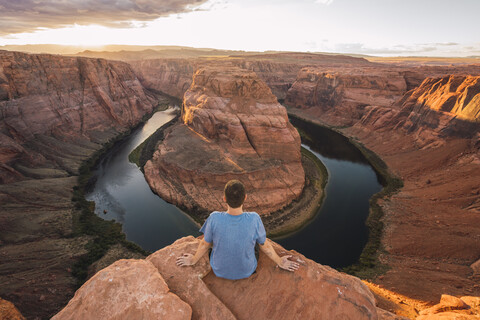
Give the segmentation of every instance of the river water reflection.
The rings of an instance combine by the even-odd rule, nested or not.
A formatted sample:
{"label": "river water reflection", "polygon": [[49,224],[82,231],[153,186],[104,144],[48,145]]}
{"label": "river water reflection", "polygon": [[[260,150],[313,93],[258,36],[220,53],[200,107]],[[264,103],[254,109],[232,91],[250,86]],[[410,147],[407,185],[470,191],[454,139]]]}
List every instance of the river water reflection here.
{"label": "river water reflection", "polygon": [[[298,232],[285,238],[275,240],[288,249],[294,249],[317,262],[335,267],[346,266],[356,262],[367,239],[367,230],[364,224],[369,208],[368,199],[381,189],[375,173],[361,153],[342,136],[330,130],[317,127],[302,121],[293,119],[292,123],[310,134],[314,141],[303,145],[320,158],[329,171],[329,179],[326,189],[327,195],[317,217],[308,225]],[[107,220],[114,219],[121,223],[128,240],[136,243],[146,250],[154,251],[172,243],[178,238],[189,235],[199,236],[198,226],[184,213],[176,207],[164,201],[152,192],[138,167],[128,161],[128,154],[153,133],[159,127],[173,118],[175,113],[170,110],[157,112],[144,125],[133,132],[129,137],[117,144],[103,156],[94,173],[96,182],[86,199],[96,202],[96,214]]]}

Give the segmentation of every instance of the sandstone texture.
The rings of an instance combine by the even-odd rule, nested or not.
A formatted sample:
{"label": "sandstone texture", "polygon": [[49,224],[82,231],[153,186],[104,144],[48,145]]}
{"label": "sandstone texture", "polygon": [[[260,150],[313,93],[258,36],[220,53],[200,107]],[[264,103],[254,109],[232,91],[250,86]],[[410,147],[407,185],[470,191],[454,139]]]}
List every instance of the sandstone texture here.
{"label": "sandstone texture", "polygon": [[323,116],[327,115],[333,118],[339,118],[350,125],[362,117],[364,107],[369,105],[384,106],[390,106],[400,98],[407,91],[407,85],[402,72],[373,68],[333,70],[328,70],[317,68],[304,68],[298,74],[296,80],[288,91],[285,103],[290,106],[300,108],[314,108],[318,114]]}
{"label": "sandstone texture", "polygon": [[225,183],[231,179],[238,179],[244,182],[249,193],[244,209],[265,214],[279,210],[301,195],[306,177],[301,162],[299,134],[289,122],[285,108],[279,104],[267,85],[259,79],[254,72],[236,68],[220,68],[201,68],[196,72],[191,87],[185,94],[182,110],[182,122],[166,130],[164,140],[159,145],[151,161],[147,162],[144,168],[147,181],[153,190],[168,201],[190,210],[205,211],[224,210],[223,191]]}
{"label": "sandstone texture", "polygon": [[99,272],[82,286],[65,308],[52,318],[52,320],[71,319],[146,319],[191,319],[192,311],[189,305],[181,300],[178,296],[170,292],[168,287],[163,278],[148,260],[120,260]]}
{"label": "sandstone texture", "polygon": [[[183,95],[189,88],[192,82],[192,77],[197,68],[210,66],[237,67],[253,71],[267,84],[278,99],[284,100],[288,90],[295,81],[297,74],[302,67],[319,66],[327,67],[364,66],[375,65],[362,58],[358,58],[340,55],[329,55],[302,53],[278,53],[274,54],[244,55],[231,55],[227,57],[209,57],[175,58],[171,57],[167,58],[131,61],[129,54],[116,56],[116,58],[126,61],[130,64],[141,82],[148,89],[162,92],[183,100]],[[110,57],[110,55],[98,53],[97,57]]]}
{"label": "sandstone texture", "polygon": [[74,172],[80,161],[95,148],[95,144],[103,142],[117,133],[128,129],[140,121],[144,115],[152,111],[156,100],[146,92],[127,63],[106,61],[101,59],[74,58],[46,55],[32,55],[14,52],[0,51],[0,182],[14,182],[22,176],[60,176]]}
{"label": "sandstone texture", "polygon": [[348,114],[334,115],[312,110],[316,108],[290,109],[296,114],[323,124],[332,125],[354,123],[352,127],[342,129],[343,133],[353,137],[382,157],[393,173],[403,179],[404,187],[390,198],[379,202],[385,214],[383,221],[385,227],[382,243],[388,254],[381,254],[380,260],[392,268],[376,280],[377,284],[411,298],[432,302],[437,301],[443,291],[456,296],[469,295],[480,295],[479,275],[470,268],[480,258],[480,219],[479,172],[480,160],[478,114],[480,107],[477,101],[478,94],[477,75],[455,75],[438,78],[427,78],[419,85],[390,106],[366,106],[360,120],[348,118]]}
{"label": "sandstone texture", "polygon": [[86,251],[85,246],[92,240],[91,236],[74,236],[73,229],[75,219],[80,213],[72,202],[73,189],[76,184],[79,165],[110,139],[134,126],[156,106],[156,97],[145,90],[128,64],[104,60],[0,51],[0,296],[13,302],[27,318],[49,318],[67,303],[75,291],[76,281],[72,274],[73,265]]}
{"label": "sandstone texture", "polygon": [[67,306],[52,319],[82,319],[95,316],[105,319],[127,318],[136,319],[150,319],[148,316],[165,312],[159,319],[180,319],[187,315],[193,319],[356,319],[403,319],[377,309],[373,295],[359,279],[318,264],[293,251],[288,252],[273,242],[276,251],[282,255],[287,253],[302,264],[300,269],[293,273],[277,268],[268,257],[260,253],[257,272],[249,278],[235,281],[217,278],[213,275],[206,255],[193,267],[178,267],[175,263],[177,257],[186,252],[194,253],[200,241],[192,237],[186,237],[152,254],[145,260],[122,260],[99,272],[80,288]]}
{"label": "sandstone texture", "polygon": [[22,315],[11,302],[4,300],[0,298],[0,319],[5,320],[25,320],[25,319]]}
{"label": "sandstone texture", "polygon": [[415,319],[420,320],[438,320],[447,319],[470,320],[476,320],[480,319],[480,297],[467,296],[459,298],[448,295],[442,295],[439,303],[429,308],[420,311],[420,315]]}
{"label": "sandstone texture", "polygon": [[[476,76],[449,76],[441,78],[426,78],[421,85],[410,93],[404,98],[400,107],[400,113],[397,121],[399,126],[403,124],[403,128],[409,131],[419,131],[424,128],[434,131],[442,137],[449,136],[473,137],[480,128],[480,77]],[[404,120],[402,116],[408,116]]]}

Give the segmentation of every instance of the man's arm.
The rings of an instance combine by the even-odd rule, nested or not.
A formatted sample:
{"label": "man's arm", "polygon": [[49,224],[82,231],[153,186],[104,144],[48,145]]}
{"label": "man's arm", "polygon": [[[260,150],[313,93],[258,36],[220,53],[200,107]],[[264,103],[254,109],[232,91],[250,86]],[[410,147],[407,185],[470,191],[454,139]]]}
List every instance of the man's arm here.
{"label": "man's arm", "polygon": [[272,260],[281,268],[290,271],[294,271],[298,269],[300,265],[296,262],[288,260],[288,258],[292,257],[291,255],[281,256],[283,257],[278,256],[278,255],[272,246],[269,240],[267,239],[263,245],[259,244],[260,249]]}
{"label": "man's arm", "polygon": [[199,245],[195,254],[195,255],[190,254],[186,253],[181,256],[177,258],[176,263],[179,266],[187,266],[196,264],[212,245],[212,243],[209,243],[202,239]]}

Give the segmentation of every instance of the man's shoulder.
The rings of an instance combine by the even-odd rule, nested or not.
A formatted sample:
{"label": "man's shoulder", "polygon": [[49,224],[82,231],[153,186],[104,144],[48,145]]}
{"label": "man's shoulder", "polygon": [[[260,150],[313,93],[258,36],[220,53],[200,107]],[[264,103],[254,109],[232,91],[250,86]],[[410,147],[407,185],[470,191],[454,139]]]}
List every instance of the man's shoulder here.
{"label": "man's shoulder", "polygon": [[219,217],[225,214],[225,212],[218,211],[214,211],[212,212],[211,212],[208,218],[209,219],[214,219]]}
{"label": "man's shoulder", "polygon": [[244,214],[252,218],[253,219],[258,219],[262,220],[261,219],[258,213],[256,212],[244,212]]}

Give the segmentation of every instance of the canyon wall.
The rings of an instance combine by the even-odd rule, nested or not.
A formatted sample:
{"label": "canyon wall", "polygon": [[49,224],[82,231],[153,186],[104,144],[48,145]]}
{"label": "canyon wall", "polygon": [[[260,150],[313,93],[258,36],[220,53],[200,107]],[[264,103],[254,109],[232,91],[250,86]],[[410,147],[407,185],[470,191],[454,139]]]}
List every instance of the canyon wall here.
{"label": "canyon wall", "polygon": [[0,273],[0,296],[13,302],[27,318],[47,318],[64,306],[73,293],[77,281],[72,274],[74,263],[87,253],[86,245],[93,241],[95,236],[78,234],[80,209],[74,207],[72,197],[80,164],[110,139],[134,126],[157,105],[156,98],[144,90],[130,66],[122,62],[112,62],[100,59],[75,58],[50,55],[35,55],[13,52],[0,51]]}
{"label": "canyon wall", "polygon": [[152,159],[144,166],[146,179],[153,190],[166,200],[191,210],[205,211],[224,210],[223,193],[224,184],[231,179],[238,179],[244,182],[249,193],[244,209],[266,214],[282,208],[301,195],[305,180],[305,174],[301,163],[300,138],[296,130],[289,122],[285,108],[279,104],[267,85],[256,76],[253,72],[233,67],[223,67],[217,66],[213,68],[201,68],[195,74],[192,85],[185,94],[182,110],[182,122],[165,131],[165,138],[159,145]]}
{"label": "canyon wall", "polygon": [[[379,260],[390,268],[386,273],[376,279],[375,283],[403,295],[425,301],[438,301],[441,292],[457,296],[466,295],[480,295],[479,275],[473,267],[480,257],[480,198],[478,182],[480,178],[480,152],[478,115],[480,111],[478,77],[478,66],[469,67],[435,68],[418,68],[412,71],[418,79],[406,81],[407,88],[420,79],[418,72],[422,70],[442,77],[425,77],[419,84],[393,103],[383,104],[373,96],[372,103],[362,108],[362,112],[356,113],[344,112],[343,97],[352,97],[354,94],[332,95],[333,103],[308,104],[315,94],[328,91],[328,84],[320,83],[319,90],[302,77],[292,86],[286,101],[297,102],[300,108],[291,108],[290,112],[315,122],[326,125],[351,125],[338,130],[380,155],[392,172],[403,180],[403,188],[388,199],[379,200],[379,204],[384,213],[383,222],[385,226],[382,243],[386,253],[380,254]],[[349,80],[349,72],[342,71],[343,77]],[[355,96],[355,103],[362,102],[361,96]],[[443,77],[443,71],[454,73]],[[367,75],[361,79],[369,79]]]}
{"label": "canyon wall", "polygon": [[47,175],[50,171],[53,176],[63,176],[74,173],[79,164],[78,157],[81,161],[95,148],[95,144],[104,142],[118,133],[126,130],[141,120],[144,115],[151,112],[155,104],[155,98],[146,92],[128,65],[121,62],[111,62],[99,59],[74,58],[46,55],[33,55],[2,51],[0,55],[0,183],[15,181],[26,175]]}
{"label": "canyon wall", "polygon": [[200,57],[187,59],[169,58],[133,61],[128,61],[144,86],[149,89],[160,91],[177,98],[182,99],[184,94],[191,84],[194,71],[201,66],[213,66],[236,67],[253,71],[267,84],[278,99],[284,100],[288,90],[294,82],[298,72],[301,68],[306,66],[341,67],[357,65],[362,66],[375,65],[362,58],[357,58],[340,55],[328,55],[301,53],[277,53],[275,54],[244,55],[204,58]]}
{"label": "canyon wall", "polygon": [[382,106],[390,106],[400,98],[407,90],[407,85],[403,75],[400,71],[396,71],[374,68],[327,70],[319,68],[304,68],[298,73],[296,81],[288,91],[285,101],[286,105],[299,108],[312,108],[318,115],[327,116],[332,120],[336,118],[339,123],[350,125],[359,120],[364,112],[364,108],[369,105]]}

